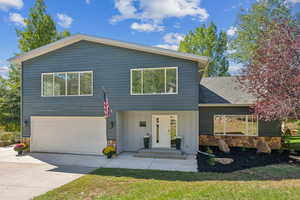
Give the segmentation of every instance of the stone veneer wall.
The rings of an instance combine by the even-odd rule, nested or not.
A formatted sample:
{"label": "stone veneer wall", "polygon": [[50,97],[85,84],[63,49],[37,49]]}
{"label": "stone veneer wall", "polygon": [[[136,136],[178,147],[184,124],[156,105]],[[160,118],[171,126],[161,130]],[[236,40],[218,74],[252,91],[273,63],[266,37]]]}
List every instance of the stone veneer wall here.
{"label": "stone veneer wall", "polygon": [[247,136],[224,136],[204,135],[200,135],[199,138],[199,145],[208,146],[218,146],[218,141],[219,139],[223,139],[230,147],[241,147],[252,148],[256,148],[256,145],[259,140],[263,140],[268,144],[271,149],[280,149],[281,147],[281,137],[275,137]]}

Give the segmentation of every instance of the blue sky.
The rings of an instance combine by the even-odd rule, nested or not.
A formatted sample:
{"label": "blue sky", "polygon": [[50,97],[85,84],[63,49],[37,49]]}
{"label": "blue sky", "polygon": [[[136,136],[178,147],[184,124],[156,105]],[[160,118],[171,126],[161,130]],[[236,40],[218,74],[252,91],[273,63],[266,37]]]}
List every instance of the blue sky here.
{"label": "blue sky", "polygon": [[[257,0],[45,0],[48,12],[56,22],[59,30],[69,29],[72,34],[81,33],[125,41],[166,48],[175,49],[184,35],[198,26],[202,24],[212,22],[216,23],[219,29],[225,31],[231,36],[235,34],[235,29],[236,17],[241,7],[247,8]],[[8,64],[6,60],[10,57],[19,52],[15,28],[22,28],[24,24],[23,19],[27,17],[29,10],[34,5],[34,0],[0,0],[0,74],[6,76]],[[294,11],[300,10],[300,0],[288,0],[293,7]],[[230,71],[235,73],[241,66],[231,63]]]}

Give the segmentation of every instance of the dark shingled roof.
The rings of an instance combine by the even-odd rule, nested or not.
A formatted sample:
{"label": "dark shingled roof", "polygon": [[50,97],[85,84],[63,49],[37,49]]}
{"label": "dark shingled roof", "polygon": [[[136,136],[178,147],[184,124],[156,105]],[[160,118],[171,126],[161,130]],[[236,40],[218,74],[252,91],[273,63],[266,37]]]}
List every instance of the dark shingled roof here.
{"label": "dark shingled roof", "polygon": [[255,101],[255,97],[244,90],[240,88],[240,84],[237,80],[237,77],[211,77],[207,78],[202,78],[200,85],[199,104],[253,104]]}

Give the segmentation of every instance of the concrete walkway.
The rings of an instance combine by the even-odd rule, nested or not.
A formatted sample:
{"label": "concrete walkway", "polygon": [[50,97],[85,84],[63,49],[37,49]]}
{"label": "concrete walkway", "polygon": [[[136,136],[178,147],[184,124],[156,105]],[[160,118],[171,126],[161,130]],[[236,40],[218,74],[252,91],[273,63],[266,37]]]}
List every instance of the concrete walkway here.
{"label": "concrete walkway", "polygon": [[118,168],[141,169],[149,169],[178,171],[195,172],[197,171],[197,164],[195,159],[191,156],[186,160],[153,159],[149,158],[140,158],[134,157],[132,153],[124,153],[113,159],[107,159],[101,156],[72,155],[68,154],[30,153],[21,157],[16,157],[16,153],[12,149],[12,147],[5,148],[1,147],[0,150],[0,199],[9,199],[26,200],[41,194],[65,184],[76,179],[89,172],[101,167],[106,168]]}

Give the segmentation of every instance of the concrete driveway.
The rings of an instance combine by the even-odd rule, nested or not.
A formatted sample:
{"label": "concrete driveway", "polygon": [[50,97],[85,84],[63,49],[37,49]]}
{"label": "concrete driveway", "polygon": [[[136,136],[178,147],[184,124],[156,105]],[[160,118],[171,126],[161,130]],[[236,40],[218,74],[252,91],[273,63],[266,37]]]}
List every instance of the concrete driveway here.
{"label": "concrete driveway", "polygon": [[197,167],[196,160],[191,157],[186,160],[150,159],[152,158],[134,158],[132,153],[124,153],[113,159],[109,160],[103,157],[99,156],[76,155],[64,154],[36,153],[30,153],[20,157],[16,157],[16,152],[13,151],[12,147],[2,148],[1,146],[0,151],[0,199],[6,199],[27,200],[72,181],[100,167],[111,168],[149,169],[185,171],[189,171],[193,172],[197,171]]}
{"label": "concrete driveway", "polygon": [[20,200],[27,200],[51,190],[67,183],[74,180],[87,173],[95,169],[96,167],[70,165],[71,163],[66,162],[68,165],[54,164],[55,160],[48,163],[42,159],[37,158],[40,157],[44,157],[49,159],[47,155],[41,156],[43,155],[28,155],[21,157],[15,157],[16,153],[10,148],[0,148],[0,199],[7,200],[11,199]]}

